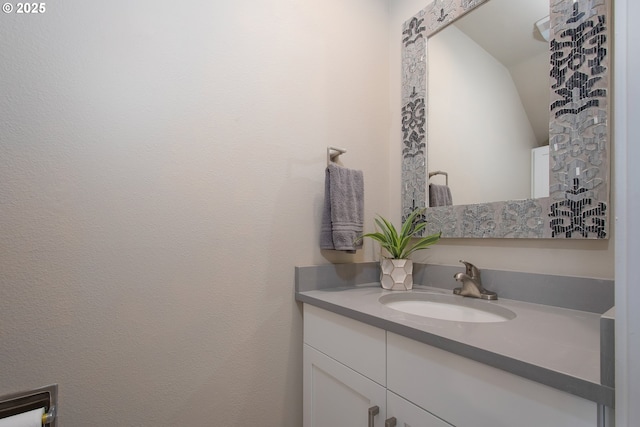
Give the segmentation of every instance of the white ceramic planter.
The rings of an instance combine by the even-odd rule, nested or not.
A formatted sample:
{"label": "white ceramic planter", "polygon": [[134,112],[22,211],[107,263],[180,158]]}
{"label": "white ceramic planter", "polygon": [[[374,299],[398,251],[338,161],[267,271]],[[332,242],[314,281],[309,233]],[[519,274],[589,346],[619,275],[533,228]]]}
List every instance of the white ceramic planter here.
{"label": "white ceramic planter", "polygon": [[380,280],[382,288],[389,290],[408,290],[412,289],[413,283],[412,270],[413,272],[413,262],[409,259],[389,259],[385,258],[381,260],[381,275]]}

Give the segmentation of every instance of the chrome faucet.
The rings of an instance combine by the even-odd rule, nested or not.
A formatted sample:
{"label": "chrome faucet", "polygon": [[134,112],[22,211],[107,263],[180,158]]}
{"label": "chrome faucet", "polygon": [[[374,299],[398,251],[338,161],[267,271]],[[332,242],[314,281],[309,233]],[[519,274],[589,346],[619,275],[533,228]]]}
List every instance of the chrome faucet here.
{"label": "chrome faucet", "polygon": [[480,271],[477,267],[470,263],[462,260],[459,261],[465,265],[466,269],[465,273],[458,273],[454,275],[454,279],[462,283],[462,287],[456,288],[453,290],[453,294],[469,297],[479,298],[489,300],[497,300],[498,298],[496,293],[485,289],[482,284],[480,275]]}

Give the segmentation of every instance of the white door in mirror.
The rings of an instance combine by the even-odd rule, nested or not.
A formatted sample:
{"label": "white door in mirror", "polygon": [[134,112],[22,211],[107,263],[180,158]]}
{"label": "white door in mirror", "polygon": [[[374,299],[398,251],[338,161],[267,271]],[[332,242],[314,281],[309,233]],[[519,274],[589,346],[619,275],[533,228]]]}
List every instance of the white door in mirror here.
{"label": "white door in mirror", "polygon": [[532,193],[531,197],[535,199],[538,198],[549,197],[549,145],[539,147],[532,149],[532,168],[531,166],[532,174]]}

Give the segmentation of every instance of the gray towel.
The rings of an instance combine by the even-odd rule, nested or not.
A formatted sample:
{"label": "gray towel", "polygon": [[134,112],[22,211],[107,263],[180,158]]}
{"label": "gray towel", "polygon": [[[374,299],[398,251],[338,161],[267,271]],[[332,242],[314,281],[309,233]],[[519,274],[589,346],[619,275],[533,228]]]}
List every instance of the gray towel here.
{"label": "gray towel", "polygon": [[429,206],[432,207],[444,206],[448,206],[452,205],[452,197],[450,188],[446,185],[429,184]]}
{"label": "gray towel", "polygon": [[362,240],[355,241],[363,234],[364,208],[364,188],[362,171],[345,168],[334,163],[330,163],[326,169],[325,180],[325,196],[320,238],[320,248],[340,250],[354,253],[358,249],[362,248]]}

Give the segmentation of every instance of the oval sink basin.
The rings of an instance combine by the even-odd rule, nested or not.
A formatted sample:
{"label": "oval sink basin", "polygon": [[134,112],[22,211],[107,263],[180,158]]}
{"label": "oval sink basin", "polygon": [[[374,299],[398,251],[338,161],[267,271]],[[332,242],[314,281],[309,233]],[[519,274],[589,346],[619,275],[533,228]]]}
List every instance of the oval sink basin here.
{"label": "oval sink basin", "polygon": [[490,302],[472,299],[460,296],[423,293],[404,293],[402,294],[388,294],[379,298],[379,302],[386,306],[395,310],[419,316],[443,320],[477,323],[488,323],[509,321],[517,316],[510,310]]}

